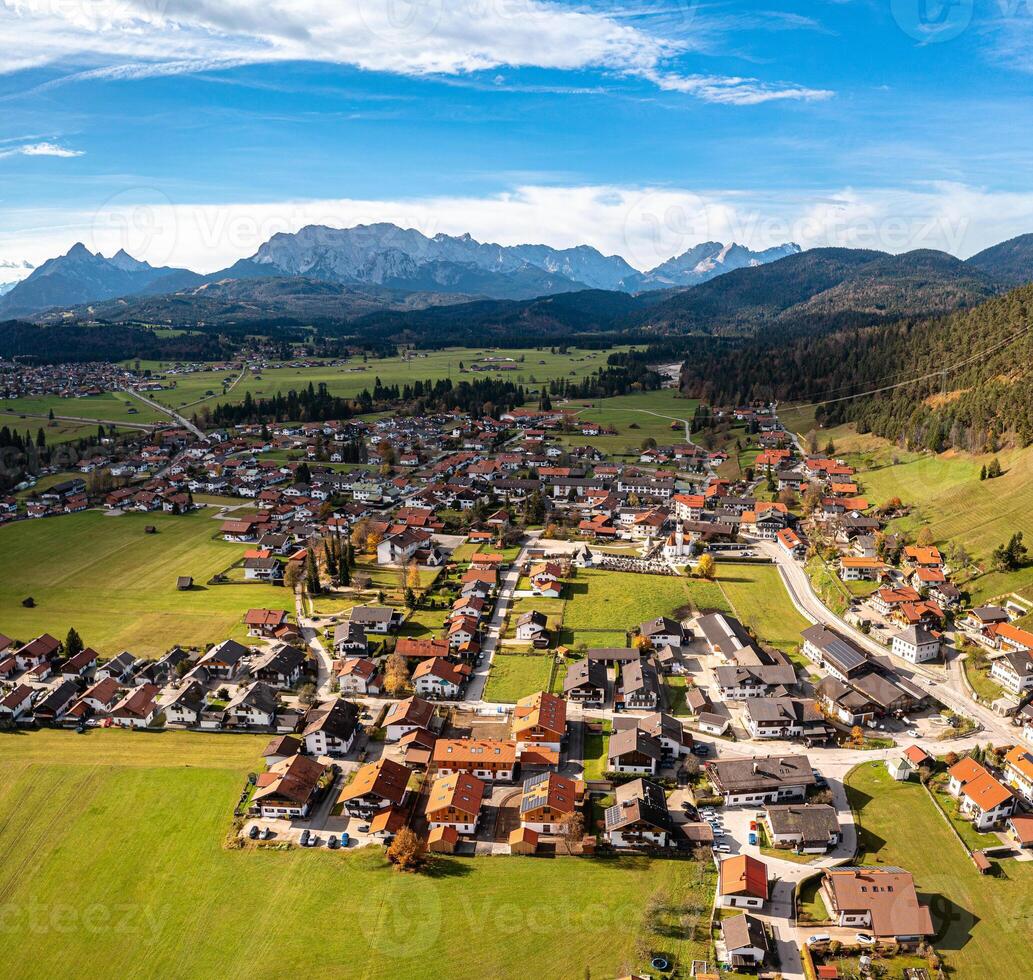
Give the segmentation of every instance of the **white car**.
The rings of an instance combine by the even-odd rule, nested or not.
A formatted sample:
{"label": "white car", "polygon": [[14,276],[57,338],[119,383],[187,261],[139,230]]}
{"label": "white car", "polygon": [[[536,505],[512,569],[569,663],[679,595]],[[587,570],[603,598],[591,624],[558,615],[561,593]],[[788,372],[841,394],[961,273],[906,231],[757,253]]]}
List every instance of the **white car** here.
{"label": "white car", "polygon": [[731,852],[731,847],[727,844],[723,844],[719,843],[713,845],[712,850],[716,852],[726,854]]}
{"label": "white car", "polygon": [[865,933],[857,933],[854,938],[859,945],[868,946],[874,946],[877,941],[873,935]]}
{"label": "white car", "polygon": [[828,934],[816,934],[809,937],[806,941],[808,947],[831,941],[831,936]]}

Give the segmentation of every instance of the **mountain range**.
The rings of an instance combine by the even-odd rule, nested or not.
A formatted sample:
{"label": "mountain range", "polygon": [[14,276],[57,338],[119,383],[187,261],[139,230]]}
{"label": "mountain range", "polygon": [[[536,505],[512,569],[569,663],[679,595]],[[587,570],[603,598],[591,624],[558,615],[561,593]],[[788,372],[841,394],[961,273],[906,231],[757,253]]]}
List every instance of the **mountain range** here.
{"label": "mountain range", "polygon": [[591,247],[505,246],[481,243],[468,236],[433,236],[384,224],[340,230],[311,225],[295,235],[276,234],[252,256],[209,276],[182,269],[156,268],[120,252],[108,259],[79,246],[41,266],[0,300],[0,316],[32,316],[42,322],[75,321],[237,328],[260,323],[290,327],[318,326],[332,333],[434,342],[493,338],[560,337],[586,332],[664,335],[752,335],[769,330],[796,335],[940,314],[971,307],[1033,278],[1033,234],[983,250],[965,262],[935,249],[895,254],[866,249],[818,248],[803,251],[791,244],[756,253],[735,244],[703,243],[643,274],[617,256],[605,256]]}
{"label": "mountain range", "polygon": [[23,279],[33,271],[33,265],[26,261],[14,261],[0,258],[0,297],[11,291]]}
{"label": "mountain range", "polygon": [[[398,309],[400,294],[418,294],[423,306],[472,299],[524,299],[588,289],[628,292],[690,287],[733,269],[756,266],[801,251],[792,243],[756,252],[738,244],[703,243],[643,274],[617,255],[606,256],[588,245],[559,249],[544,245],[505,246],[478,242],[469,235],[427,237],[419,231],[382,223],[341,229],[310,225],[293,234],[279,233],[262,245],[254,255],[216,273],[202,275],[183,269],[155,268],[121,251],[108,259],[77,244],[66,255],[47,261],[0,301],[0,315],[27,316],[51,309],[89,305],[117,298],[185,294],[214,284],[265,279],[302,279],[347,287],[339,314],[345,317],[359,312],[348,300],[357,296],[387,299],[380,308]],[[400,307],[415,305],[411,298]]]}

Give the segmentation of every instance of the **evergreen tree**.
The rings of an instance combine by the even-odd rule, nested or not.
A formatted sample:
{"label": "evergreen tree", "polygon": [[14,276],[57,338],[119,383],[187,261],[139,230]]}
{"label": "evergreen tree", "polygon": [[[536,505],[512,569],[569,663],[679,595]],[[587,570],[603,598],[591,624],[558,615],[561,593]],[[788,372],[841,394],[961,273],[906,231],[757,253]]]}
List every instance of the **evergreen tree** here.
{"label": "evergreen tree", "polygon": [[74,628],[69,628],[64,645],[64,649],[66,657],[73,657],[84,650],[84,644],[80,636]]}

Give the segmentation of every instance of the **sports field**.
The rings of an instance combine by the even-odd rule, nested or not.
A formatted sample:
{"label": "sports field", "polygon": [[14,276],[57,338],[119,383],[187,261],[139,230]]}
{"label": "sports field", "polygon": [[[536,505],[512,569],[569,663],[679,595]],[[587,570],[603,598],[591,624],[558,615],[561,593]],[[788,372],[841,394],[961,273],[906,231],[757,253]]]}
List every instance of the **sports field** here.
{"label": "sports field", "polygon": [[[321,850],[257,851],[225,848],[231,810],[248,771],[257,769],[262,738],[98,731],[82,736],[62,731],[0,736],[0,844],[6,857],[0,870],[5,915],[0,919],[7,977],[259,977],[307,976],[347,978],[485,976],[504,978],[614,976],[649,966],[636,952],[636,942],[676,959],[683,968],[706,952],[705,941],[691,939],[695,922],[704,924],[713,892],[713,870],[701,862],[636,858],[535,860],[525,858],[439,859],[428,875],[402,875],[389,868],[378,847],[350,853]],[[649,921],[644,910],[654,895],[663,909]]]}
{"label": "sports field", "polygon": [[1010,861],[999,862],[999,873],[985,876],[978,872],[918,782],[892,781],[882,763],[868,763],[854,769],[846,779],[848,797],[861,822],[859,864],[897,865],[913,873],[920,898],[930,906],[937,934],[933,943],[946,962],[950,975],[958,980],[975,980],[986,975],[988,963],[996,977],[1016,977],[1029,975],[1029,951],[1033,944],[1033,864]]}
{"label": "sports field", "polygon": [[[45,631],[61,639],[73,625],[86,643],[105,656],[128,650],[140,656],[159,656],[175,644],[196,645],[244,635],[241,617],[249,607],[293,608],[289,594],[281,587],[259,584],[205,585],[208,580],[240,557],[245,547],[213,538],[220,525],[211,508],[177,517],[160,513],[109,516],[97,511],[16,523],[0,529],[0,633],[26,640]],[[176,589],[177,576],[193,576],[195,588],[181,592]],[[36,606],[26,609],[21,600],[32,596]],[[145,525],[156,525],[158,534],[144,534]]]}

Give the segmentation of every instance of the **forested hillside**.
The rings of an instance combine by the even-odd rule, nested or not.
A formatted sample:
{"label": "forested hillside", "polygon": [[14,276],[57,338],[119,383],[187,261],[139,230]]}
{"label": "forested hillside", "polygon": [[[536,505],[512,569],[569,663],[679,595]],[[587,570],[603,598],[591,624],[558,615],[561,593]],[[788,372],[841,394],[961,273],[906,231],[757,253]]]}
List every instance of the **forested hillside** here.
{"label": "forested hillside", "polygon": [[[682,385],[686,392],[719,406],[755,398],[774,399],[783,402],[818,402],[817,419],[828,426],[853,421],[861,432],[870,432],[912,446],[940,451],[950,447],[979,451],[1007,442],[1030,445],[1033,436],[1033,286],[1025,286],[974,308],[943,317],[840,331],[828,335],[799,337],[786,342],[768,332],[751,341],[724,346],[709,362],[690,356],[683,369]],[[903,382],[898,388],[856,398],[846,397]]]}

